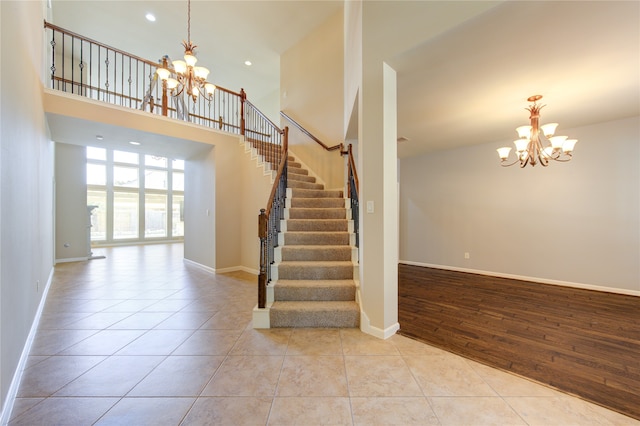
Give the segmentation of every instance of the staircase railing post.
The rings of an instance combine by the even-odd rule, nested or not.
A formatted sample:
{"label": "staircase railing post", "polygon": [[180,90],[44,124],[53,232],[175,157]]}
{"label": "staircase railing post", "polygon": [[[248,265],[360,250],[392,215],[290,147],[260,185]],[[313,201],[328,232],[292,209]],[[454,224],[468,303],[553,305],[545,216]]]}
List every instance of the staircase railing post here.
{"label": "staircase railing post", "polygon": [[243,88],[242,88],[240,92],[240,99],[241,103],[240,108],[241,108],[240,117],[240,134],[244,136],[245,134],[245,102],[247,97],[246,93]]}
{"label": "staircase railing post", "polygon": [[258,223],[258,231],[260,242],[260,269],[258,279],[258,308],[263,309],[266,307],[266,293],[267,275],[268,259],[267,234],[268,220],[265,209],[261,209],[260,211]]}
{"label": "staircase railing post", "polygon": [[[168,114],[168,103],[167,88],[167,84],[166,80],[162,80],[162,115],[166,117]],[[166,56],[164,56],[162,60],[162,64],[163,68],[168,69],[168,61]]]}

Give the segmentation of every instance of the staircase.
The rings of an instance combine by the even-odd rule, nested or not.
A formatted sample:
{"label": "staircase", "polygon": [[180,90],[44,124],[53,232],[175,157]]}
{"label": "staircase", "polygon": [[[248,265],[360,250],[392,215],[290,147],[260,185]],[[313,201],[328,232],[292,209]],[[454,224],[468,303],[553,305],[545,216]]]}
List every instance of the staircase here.
{"label": "staircase", "polygon": [[271,303],[269,315],[270,327],[359,327],[360,310],[356,298],[356,286],[353,273],[357,263],[357,250],[354,245],[350,209],[346,208],[347,202],[341,190],[327,190],[292,157],[288,157],[288,184],[285,217],[279,237],[279,245],[275,250],[275,263],[272,268]]}

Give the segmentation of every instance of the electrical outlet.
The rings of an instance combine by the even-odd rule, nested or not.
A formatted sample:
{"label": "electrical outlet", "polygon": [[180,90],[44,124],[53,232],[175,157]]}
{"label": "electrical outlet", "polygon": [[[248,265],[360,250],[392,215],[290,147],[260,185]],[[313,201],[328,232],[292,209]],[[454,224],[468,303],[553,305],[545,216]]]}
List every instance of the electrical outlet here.
{"label": "electrical outlet", "polygon": [[466,259],[470,259],[470,254],[469,252],[465,252],[464,254],[464,258]]}

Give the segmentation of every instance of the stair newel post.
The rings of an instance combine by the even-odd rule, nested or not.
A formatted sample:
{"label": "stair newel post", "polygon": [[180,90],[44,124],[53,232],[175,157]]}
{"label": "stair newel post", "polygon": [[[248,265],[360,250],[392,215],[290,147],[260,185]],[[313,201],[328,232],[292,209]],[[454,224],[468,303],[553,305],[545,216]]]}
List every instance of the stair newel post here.
{"label": "stair newel post", "polygon": [[[168,105],[167,86],[167,82],[166,80],[162,80],[162,115],[166,117],[168,114]],[[162,59],[162,67],[166,69],[168,69],[168,60],[166,54]]]}
{"label": "stair newel post", "polygon": [[258,280],[258,308],[264,309],[266,305],[266,296],[267,274],[268,263],[267,246],[267,218],[265,209],[261,209],[260,211],[258,223],[260,244],[260,270]]}
{"label": "stair newel post", "polygon": [[240,93],[240,99],[241,103],[240,108],[240,134],[244,136],[245,134],[245,105],[246,97],[247,99],[246,93],[243,88],[241,88]]}

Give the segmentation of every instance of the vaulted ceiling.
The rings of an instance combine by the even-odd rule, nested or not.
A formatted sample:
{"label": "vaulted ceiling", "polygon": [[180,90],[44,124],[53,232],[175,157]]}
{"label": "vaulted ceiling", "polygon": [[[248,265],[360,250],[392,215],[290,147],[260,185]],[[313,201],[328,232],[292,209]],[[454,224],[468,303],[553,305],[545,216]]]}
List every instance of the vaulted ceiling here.
{"label": "vaulted ceiling", "polygon": [[[494,143],[497,147],[511,142],[516,135],[514,128],[528,122],[526,97],[536,94],[544,95],[542,122],[559,122],[562,129],[640,115],[640,3],[624,1],[387,1],[369,2],[367,19],[378,19],[376,37],[388,63],[398,72],[398,136],[409,140],[398,144],[399,157],[404,157],[473,144]],[[342,1],[215,1],[193,0],[191,6],[191,38],[199,47],[199,61],[211,69],[216,83],[234,90],[244,87],[253,100],[279,93],[280,55],[344,6]],[[181,41],[186,38],[187,1],[80,1],[51,0],[52,21],[60,26],[145,58],[158,59],[167,54],[174,57],[182,54]],[[158,19],[149,23],[144,17],[149,11]],[[244,66],[244,60],[252,60],[252,67]]]}

